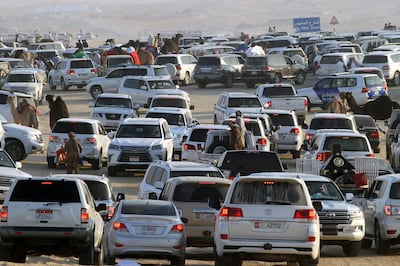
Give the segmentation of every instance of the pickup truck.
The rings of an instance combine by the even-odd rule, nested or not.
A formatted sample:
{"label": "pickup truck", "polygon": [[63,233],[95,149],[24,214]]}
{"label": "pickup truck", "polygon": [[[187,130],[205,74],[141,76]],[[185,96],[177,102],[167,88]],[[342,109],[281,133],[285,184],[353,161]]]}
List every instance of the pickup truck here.
{"label": "pickup truck", "polygon": [[291,110],[295,111],[295,112],[301,125],[304,122],[306,114],[308,113],[308,101],[306,97],[302,96],[298,96],[296,90],[292,84],[284,83],[276,83],[274,84],[263,84],[259,86],[256,90],[256,94],[264,105],[264,108]]}
{"label": "pickup truck", "polygon": [[98,76],[104,76],[110,71],[119,67],[125,66],[129,66],[134,65],[134,61],[130,55],[107,55],[104,60],[102,64],[98,66]]}

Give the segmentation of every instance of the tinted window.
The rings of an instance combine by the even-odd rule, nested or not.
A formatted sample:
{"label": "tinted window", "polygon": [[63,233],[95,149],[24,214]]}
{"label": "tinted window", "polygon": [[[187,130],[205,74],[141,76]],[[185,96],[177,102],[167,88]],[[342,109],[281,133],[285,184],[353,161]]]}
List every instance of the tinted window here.
{"label": "tinted window", "polygon": [[116,136],[118,138],[161,138],[161,131],[159,125],[134,125],[124,124],[126,125],[121,125],[118,129]]}
{"label": "tinted window", "polygon": [[73,61],[71,61],[70,68],[78,69],[81,68],[92,68],[94,67],[92,63],[92,61],[88,60],[78,60],[80,61],[75,60]]}
{"label": "tinted window", "polygon": [[130,99],[117,98],[109,97],[111,98],[105,97],[98,97],[95,104],[95,107],[107,107],[112,106],[117,107],[128,108],[132,108]]}
{"label": "tinted window", "polygon": [[294,120],[292,116],[288,114],[269,114],[274,125],[289,126],[294,126]]}
{"label": "tinted window", "polygon": [[290,86],[281,86],[279,87],[265,87],[263,91],[263,97],[277,96],[286,95],[293,95],[293,88]]}
{"label": "tinted window", "polygon": [[109,65],[110,66],[115,67],[121,65],[121,66],[126,65],[131,65],[133,64],[132,59],[131,57],[122,57],[120,58],[111,58],[108,63]]}
{"label": "tinted window", "polygon": [[368,146],[365,139],[360,137],[335,136],[331,136],[333,137],[327,137],[324,147],[324,150],[333,150],[333,146],[336,144],[340,145],[342,151],[369,151]]}
{"label": "tinted window", "polygon": [[320,59],[320,64],[336,64],[338,61],[339,57],[342,57],[340,56],[322,56],[321,61]]}
{"label": "tinted window", "polygon": [[155,64],[158,64],[163,65],[168,63],[177,64],[178,62],[177,63],[177,58],[175,57],[157,57],[156,62],[155,60]]}
{"label": "tinted window", "polygon": [[7,82],[35,82],[35,79],[33,74],[9,74],[7,80]]}
{"label": "tinted window", "polygon": [[109,190],[107,185],[105,183],[101,182],[94,181],[90,180],[84,180],[84,181],[87,185],[92,196],[94,200],[106,200],[111,199],[111,194]]}
{"label": "tinted window", "polygon": [[72,181],[58,181],[36,180],[20,180],[16,185],[12,194],[9,201],[19,201],[42,202],[54,202],[62,204],[63,203],[80,202],[80,197],[78,189],[76,183]]}
{"label": "tinted window", "polygon": [[393,199],[400,199],[400,183],[393,183],[390,190],[390,198]]}
{"label": "tinted window", "polygon": [[261,180],[242,181],[237,183],[232,196],[231,201],[232,204],[247,204],[266,205],[270,204],[275,205],[306,205],[306,199],[301,185],[297,183],[284,182],[280,181],[268,180]]}
{"label": "tinted window", "polygon": [[365,57],[364,55],[363,63],[387,63],[388,61],[387,56],[381,55],[366,55]]}
{"label": "tinted window", "polygon": [[151,107],[169,107],[184,108],[188,108],[184,99],[168,98],[154,98],[151,104]]}
{"label": "tinted window", "polygon": [[343,201],[343,197],[339,190],[338,189],[334,184],[330,182],[310,181],[306,181],[306,184],[310,195],[312,200],[332,200]]}
{"label": "tinted window", "polygon": [[230,185],[228,184],[223,184],[208,182],[206,183],[184,183],[176,186],[175,191],[173,197],[173,201],[186,202],[207,202],[211,199],[218,199],[221,203],[225,198],[225,196]]}
{"label": "tinted window", "polygon": [[261,136],[261,132],[260,127],[258,123],[254,121],[246,121],[245,124],[245,126],[247,130],[252,132],[254,136]]}
{"label": "tinted window", "polygon": [[363,126],[366,127],[376,127],[375,121],[374,121],[372,117],[365,116],[367,117],[355,117],[355,120],[357,127]]}
{"label": "tinted window", "polygon": [[251,97],[253,98],[246,98],[243,97],[239,98],[230,98],[228,103],[228,107],[262,107],[261,103],[258,99],[258,98]]}
{"label": "tinted window", "polygon": [[316,130],[321,129],[353,129],[353,125],[351,120],[347,119],[337,119],[323,118],[319,118],[317,119],[312,119],[311,123],[309,128],[312,129]]}
{"label": "tinted window", "polygon": [[248,57],[245,62],[246,65],[261,65],[266,64],[267,58],[265,57]]}
{"label": "tinted window", "polygon": [[383,86],[383,84],[382,79],[377,76],[373,76],[371,77],[367,77],[363,79],[365,79],[365,83],[367,87],[376,86]]}
{"label": "tinted window", "polygon": [[200,65],[220,65],[220,58],[216,57],[200,57],[197,64]]}
{"label": "tinted window", "polygon": [[190,141],[201,142],[205,142],[207,135],[207,131],[208,133],[209,129],[193,129],[189,139]]}
{"label": "tinted window", "polygon": [[72,122],[57,122],[54,127],[52,131],[52,132],[57,133],[63,133],[74,132],[77,134],[94,134],[94,130],[93,125],[89,123],[76,122],[70,121]]}
{"label": "tinted window", "polygon": [[227,152],[223,160],[218,163],[218,168],[225,170],[234,170],[242,175],[247,175],[252,173],[261,172],[282,172],[284,171],[280,160],[278,156],[274,153],[254,151],[247,151],[245,152]]}
{"label": "tinted window", "polygon": [[159,68],[154,68],[154,72],[155,76],[164,76],[168,75],[169,77],[170,73],[169,75],[168,71],[166,67],[161,67]]}
{"label": "tinted window", "polygon": [[128,69],[130,68],[123,70],[122,72],[122,76],[126,76],[130,75],[135,76],[146,76],[147,74],[147,70],[145,69],[139,69],[141,68],[135,69]]}
{"label": "tinted window", "polygon": [[182,114],[164,113],[152,112],[148,112],[146,115],[146,117],[153,118],[162,118],[166,119],[169,125],[174,125],[183,126],[185,125],[185,121],[183,116]]}
{"label": "tinted window", "polygon": [[121,208],[121,214],[145,215],[151,215],[172,216],[176,216],[176,214],[175,210],[172,205],[159,205],[139,204],[135,204],[124,202],[123,201]]}
{"label": "tinted window", "polygon": [[223,175],[218,171],[199,171],[195,170],[197,171],[171,171],[171,177],[188,176],[203,176],[214,177],[218,177],[223,178]]}

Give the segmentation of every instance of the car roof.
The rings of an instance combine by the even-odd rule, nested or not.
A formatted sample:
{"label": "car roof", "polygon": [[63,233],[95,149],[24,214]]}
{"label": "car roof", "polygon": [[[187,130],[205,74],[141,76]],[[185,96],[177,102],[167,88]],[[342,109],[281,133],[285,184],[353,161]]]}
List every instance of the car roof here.
{"label": "car roof", "polygon": [[139,117],[141,118],[128,118],[124,120],[121,124],[146,125],[158,125],[161,123],[159,122],[166,119],[162,118],[145,118]]}
{"label": "car roof", "polygon": [[316,131],[316,135],[334,136],[338,136],[355,137],[360,137],[365,138],[367,137],[363,134],[358,132],[351,131],[353,130],[344,129],[334,130],[336,129],[330,130],[332,129],[321,129],[323,130],[318,130]]}
{"label": "car roof", "polygon": [[198,124],[200,125],[196,125],[190,128],[191,130],[200,129],[227,129],[230,127],[226,125],[216,124]]}
{"label": "car roof", "polygon": [[156,164],[168,166],[171,170],[172,171],[185,171],[189,170],[198,171],[208,171],[210,170],[215,171],[219,171],[219,169],[212,165],[207,163],[196,162],[188,161],[162,161],[156,160],[158,161],[154,161],[151,165]]}
{"label": "car roof", "polygon": [[176,183],[191,183],[204,182],[205,184],[220,183],[227,184],[229,185],[233,182],[229,179],[226,179],[217,177],[197,176],[178,176],[180,177],[176,177],[168,179],[166,182],[171,183],[171,182]]}
{"label": "car roof", "polygon": [[97,181],[105,183],[109,182],[109,179],[104,175],[83,174],[82,174],[56,174],[50,176],[58,178],[72,177],[77,178],[83,180]]}
{"label": "car roof", "polygon": [[132,98],[131,95],[118,93],[102,93],[98,95],[97,98],[104,98],[102,97],[109,98],[123,98],[130,99]]}
{"label": "car roof", "polygon": [[184,108],[168,107],[154,107],[149,109],[148,109],[147,113],[163,113],[180,114],[186,114],[191,112],[189,110]]}
{"label": "car roof", "polygon": [[166,98],[171,99],[175,99],[177,98],[186,100],[186,97],[182,95],[178,94],[159,94],[155,95],[151,98],[153,99],[158,98],[156,99],[160,98],[164,99]]}
{"label": "car roof", "polygon": [[[332,180],[330,178],[323,176],[316,175],[304,173],[286,172],[285,171],[284,176],[286,176],[296,178],[300,178],[305,181],[320,181],[331,182]],[[258,173],[254,173],[249,176],[269,176],[270,172],[262,172]],[[271,174],[275,175],[278,173],[273,173]]]}
{"label": "car roof", "polygon": [[350,115],[342,113],[315,113],[312,117],[311,119],[316,118],[334,118],[351,119],[352,117],[352,115]]}
{"label": "car roof", "polygon": [[59,122],[69,122],[73,123],[75,122],[92,123],[98,123],[99,121],[94,119],[84,118],[59,118],[61,119],[57,120],[57,124]]}
{"label": "car roof", "polygon": [[128,74],[128,76],[121,77],[126,80],[127,79],[135,79],[147,81],[171,81],[170,78],[165,77],[161,76],[129,76]]}
{"label": "car roof", "polygon": [[121,200],[121,203],[124,204],[144,205],[159,206],[170,206],[170,205],[174,206],[174,204],[172,202],[163,200],[142,199],[124,199],[126,200]]}
{"label": "car roof", "polygon": [[294,87],[293,84],[289,83],[264,83],[266,84],[262,84],[257,87],[262,87],[266,88],[267,86],[268,88],[275,87],[273,88],[278,87]]}
{"label": "car roof", "polygon": [[8,73],[11,74],[31,74],[36,72],[37,74],[38,70],[37,69],[29,68],[21,68],[17,69],[13,69]]}
{"label": "car roof", "polygon": [[235,97],[240,98],[246,96],[244,97],[258,98],[258,96],[254,94],[245,92],[222,92],[221,95],[225,94],[229,97],[233,98]]}

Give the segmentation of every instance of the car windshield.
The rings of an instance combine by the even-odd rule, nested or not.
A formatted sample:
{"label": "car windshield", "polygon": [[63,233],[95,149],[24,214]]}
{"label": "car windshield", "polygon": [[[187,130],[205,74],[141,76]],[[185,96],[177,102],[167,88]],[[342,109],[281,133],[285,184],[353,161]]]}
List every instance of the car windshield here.
{"label": "car windshield", "polygon": [[185,121],[183,115],[181,114],[162,113],[155,112],[151,112],[147,113],[146,117],[155,118],[162,118],[166,119],[169,125],[183,126],[185,125]]}
{"label": "car windshield", "polygon": [[131,101],[130,99],[121,98],[105,97],[98,97],[95,104],[95,107],[113,107],[128,108],[132,108]]}
{"label": "car windshield", "polygon": [[175,210],[172,205],[160,205],[142,204],[138,204],[123,202],[121,208],[121,214],[140,215],[164,216],[176,216],[176,214]]}
{"label": "car windshield", "polygon": [[235,204],[246,204],[263,205],[267,204],[276,205],[306,205],[307,203],[302,186],[298,183],[281,181],[271,179],[265,180],[260,178],[259,180],[244,180],[236,184],[230,203]]}
{"label": "car windshield", "polygon": [[312,200],[327,200],[342,201],[344,200],[343,196],[338,189],[334,184],[330,182],[312,181],[306,181],[306,184]]}
{"label": "car windshield", "polygon": [[110,190],[109,190],[107,185],[105,183],[91,180],[84,180],[84,181],[88,186],[90,192],[94,200],[108,200],[112,198]]}
{"label": "car windshield", "polygon": [[184,108],[188,108],[184,99],[168,98],[154,98],[151,104],[151,107],[169,107]]}
{"label": "car windshield", "polygon": [[223,178],[223,175],[218,171],[205,171],[195,170],[191,171],[187,170],[188,171],[171,171],[171,177],[188,176],[201,176],[214,177],[218,177]]}
{"label": "car windshield", "polygon": [[5,151],[0,151],[0,166],[3,167],[8,167],[15,168],[15,165],[13,161],[8,155]]}
{"label": "car windshield", "polygon": [[261,103],[258,99],[258,98],[251,97],[251,98],[240,97],[237,98],[230,98],[228,103],[228,107],[243,107],[241,108],[248,107],[262,107]]}
{"label": "car windshield", "polygon": [[34,74],[9,74],[8,79],[7,77],[7,82],[35,82]]}
{"label": "car windshield", "polygon": [[159,125],[131,125],[127,124],[125,125],[121,125],[118,130],[116,134],[117,139],[118,138],[161,138],[161,130]]}
{"label": "car windshield", "polygon": [[12,69],[17,68],[29,68],[32,66],[30,65],[25,61],[9,61],[10,66]]}

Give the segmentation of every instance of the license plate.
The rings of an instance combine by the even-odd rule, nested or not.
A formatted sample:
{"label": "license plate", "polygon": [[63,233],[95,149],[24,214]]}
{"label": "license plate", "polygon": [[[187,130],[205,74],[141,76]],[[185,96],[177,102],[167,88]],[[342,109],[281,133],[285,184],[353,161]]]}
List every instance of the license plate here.
{"label": "license plate", "polygon": [[282,223],[280,222],[271,222],[255,221],[254,223],[254,227],[257,229],[281,229],[282,225]]}
{"label": "license plate", "polygon": [[144,226],[142,229],[142,233],[145,234],[155,234],[156,232],[156,227],[154,226]]}
{"label": "license plate", "polygon": [[51,210],[36,210],[36,215],[35,213],[36,219],[44,220],[42,219],[46,220],[49,220],[53,218],[53,211]]}
{"label": "license plate", "polygon": [[89,74],[85,73],[81,73],[83,74],[79,74],[79,76],[87,76]]}
{"label": "license plate", "polygon": [[210,220],[208,219],[213,219],[214,215],[213,213],[196,213],[195,215],[195,219],[202,219],[200,220],[204,219],[205,221],[205,219]]}
{"label": "license plate", "polygon": [[130,162],[139,162],[139,157],[137,156],[130,156],[129,159]]}
{"label": "license plate", "polygon": [[252,71],[251,74],[253,75],[257,75],[257,71]]}

